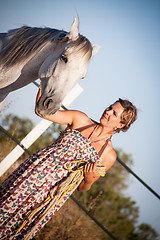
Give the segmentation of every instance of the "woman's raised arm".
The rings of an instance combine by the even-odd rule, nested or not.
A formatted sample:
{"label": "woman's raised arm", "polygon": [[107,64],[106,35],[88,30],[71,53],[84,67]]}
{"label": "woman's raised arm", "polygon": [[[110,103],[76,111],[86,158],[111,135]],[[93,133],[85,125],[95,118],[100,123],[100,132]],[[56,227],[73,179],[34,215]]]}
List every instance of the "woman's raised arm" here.
{"label": "woman's raised arm", "polygon": [[[58,110],[55,114],[46,116],[44,117],[41,116],[35,111],[36,114],[41,117],[48,120],[59,124],[66,125],[73,125],[73,123],[75,124],[79,122],[85,117],[87,117],[87,115],[82,112],[75,110]],[[40,87],[36,98],[36,103],[38,102],[39,98],[41,95],[41,90]]]}

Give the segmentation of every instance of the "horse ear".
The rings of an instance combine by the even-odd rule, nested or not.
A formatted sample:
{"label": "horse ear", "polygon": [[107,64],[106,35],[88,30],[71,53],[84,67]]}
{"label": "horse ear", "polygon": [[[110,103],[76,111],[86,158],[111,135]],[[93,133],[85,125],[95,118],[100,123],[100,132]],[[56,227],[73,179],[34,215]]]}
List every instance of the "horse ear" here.
{"label": "horse ear", "polygon": [[96,55],[98,53],[100,46],[98,45],[92,45],[92,56]]}
{"label": "horse ear", "polygon": [[69,38],[73,40],[74,42],[78,37],[79,36],[77,22],[76,18],[75,18],[73,23],[71,27],[70,33],[69,34]]}

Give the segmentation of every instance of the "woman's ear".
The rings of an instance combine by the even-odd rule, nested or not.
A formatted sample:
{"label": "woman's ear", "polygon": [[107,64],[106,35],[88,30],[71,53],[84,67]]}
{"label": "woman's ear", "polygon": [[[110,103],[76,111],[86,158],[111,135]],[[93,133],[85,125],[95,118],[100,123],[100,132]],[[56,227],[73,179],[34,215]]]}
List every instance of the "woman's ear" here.
{"label": "woman's ear", "polygon": [[124,127],[126,125],[122,123],[119,123],[118,125],[118,129],[119,127],[120,129]]}

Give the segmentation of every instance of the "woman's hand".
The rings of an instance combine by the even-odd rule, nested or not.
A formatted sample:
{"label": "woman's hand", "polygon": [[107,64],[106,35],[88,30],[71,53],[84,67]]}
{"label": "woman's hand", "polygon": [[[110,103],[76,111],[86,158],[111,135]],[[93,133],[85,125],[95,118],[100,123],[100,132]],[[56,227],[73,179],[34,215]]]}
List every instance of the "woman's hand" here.
{"label": "woman's hand", "polygon": [[92,182],[94,179],[95,178],[99,176],[96,174],[96,170],[97,162],[93,162],[95,163],[86,163],[84,167],[84,180],[87,182]]}
{"label": "woman's hand", "polygon": [[93,162],[95,163],[86,163],[84,167],[84,178],[80,184],[78,188],[79,191],[85,191],[89,190],[91,186],[99,177],[99,175],[97,175],[96,170],[97,162]]}

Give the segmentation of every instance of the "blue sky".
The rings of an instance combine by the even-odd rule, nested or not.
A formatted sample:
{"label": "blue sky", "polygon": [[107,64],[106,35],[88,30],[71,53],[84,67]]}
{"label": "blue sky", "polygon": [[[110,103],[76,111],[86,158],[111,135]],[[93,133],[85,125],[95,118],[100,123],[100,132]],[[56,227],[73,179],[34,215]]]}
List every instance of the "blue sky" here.
{"label": "blue sky", "polygon": [[[134,162],[132,169],[146,182],[156,191],[160,194],[160,177],[159,173],[160,165],[159,154],[160,114],[159,110],[160,96],[160,69],[159,65],[160,61],[160,1],[138,0],[80,0],[67,1],[61,0],[57,1],[51,0],[42,1],[42,0],[27,1],[17,0],[0,0],[0,31],[4,32],[10,29],[19,27],[23,25],[37,26],[41,27],[46,26],[69,31],[74,18],[78,13],[80,20],[80,33],[84,35],[94,44],[99,44],[101,47],[98,54],[92,59],[89,65],[87,77],[79,82],[84,91],[74,102],[69,108],[81,110],[86,113],[92,118],[98,121],[101,114],[106,107],[120,97],[129,99],[138,107],[139,111],[138,119],[127,133],[121,133],[113,137],[113,144],[115,148],[122,148],[124,152],[132,154]],[[147,190],[131,176],[129,180],[130,186],[127,191],[137,203],[140,207],[140,222],[145,222],[150,224],[158,230],[160,227],[160,204],[158,199]],[[34,107],[35,97],[37,90],[33,84],[32,84],[9,95],[7,102],[11,105],[3,114],[11,112],[22,117],[27,117],[31,119],[36,123],[41,120],[34,113]]]}

